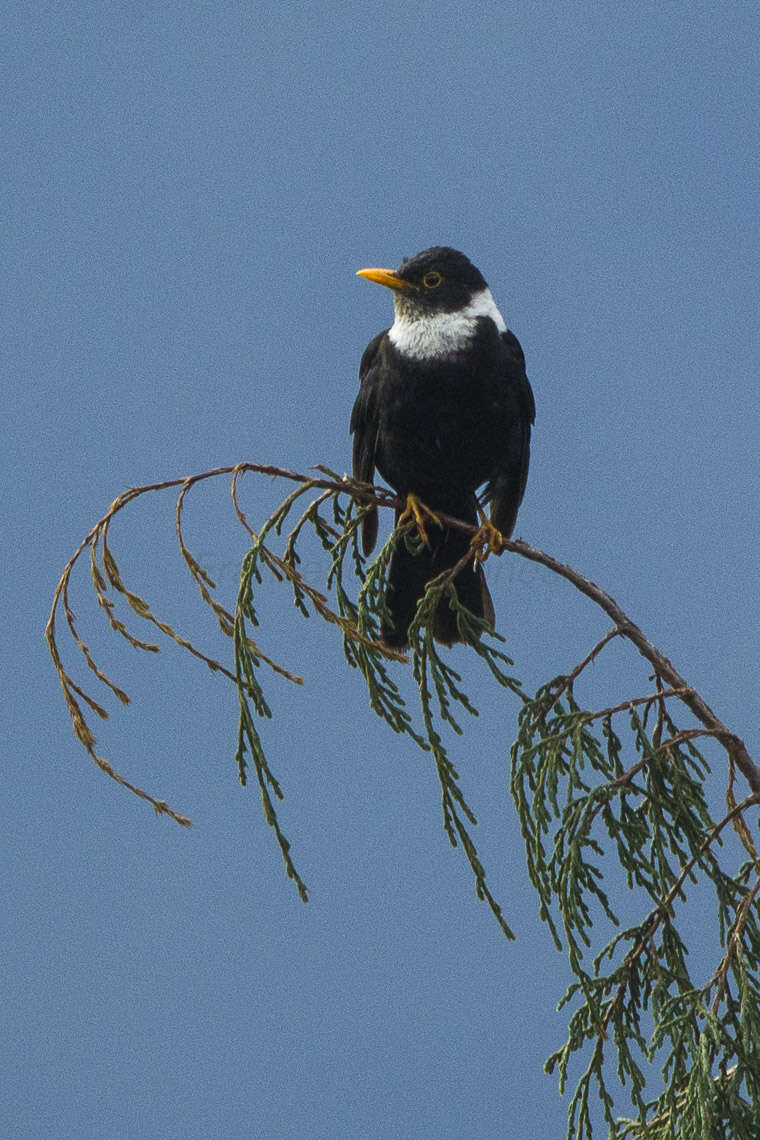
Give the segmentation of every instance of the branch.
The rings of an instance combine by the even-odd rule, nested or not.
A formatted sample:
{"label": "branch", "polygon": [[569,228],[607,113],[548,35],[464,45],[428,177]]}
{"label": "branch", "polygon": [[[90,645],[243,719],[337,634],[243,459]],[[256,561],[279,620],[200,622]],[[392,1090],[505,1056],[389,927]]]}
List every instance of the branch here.
{"label": "branch", "polygon": [[[597,604],[614,621],[616,631],[633,643],[642,655],[653,667],[656,673],[673,689],[684,690],[682,700],[701,723],[722,741],[731,759],[743,773],[754,793],[760,793],[760,769],[752,760],[742,739],[725,726],[710,707],[680,674],[672,663],[646,637],[638,625],[631,620],[611,595],[568,565],[519,539],[515,540],[503,540],[503,549],[540,564],[571,583],[578,590]],[[436,512],[441,521],[447,525],[474,535],[480,529],[441,512]],[[592,651],[589,660],[605,645],[612,635],[607,635]]]}
{"label": "branch", "polygon": [[692,688],[671,663],[645,636],[642,631],[624,612],[613,598],[594,583],[573,569],[521,540],[505,542],[505,548],[513,551],[526,559],[540,563],[567,580],[604,610],[613,621],[622,635],[632,642],[657,673],[673,689],[684,689],[683,702],[701,723],[723,742],[728,753],[747,780],[754,793],[760,794],[760,769],[752,760],[742,739],[725,726],[696,690]]}
{"label": "branch", "polygon": [[[612,1103],[601,1069],[605,1037],[615,1038],[619,1076],[645,1120],[648,1109],[640,1096],[646,1082],[630,1049],[641,1050],[650,1060],[666,1038],[672,1042],[669,1088],[658,1098],[664,1105],[694,1075],[717,1064],[715,1050],[742,1058],[737,1080],[760,1098],[760,1063],[750,1042],[760,1039],[760,1019],[752,1020],[760,995],[754,974],[760,970],[760,936],[754,911],[760,894],[760,862],[743,814],[760,803],[760,772],[744,745],[605,591],[570,567],[519,539],[488,546],[479,528],[437,511],[442,523],[474,537],[460,561],[428,583],[409,629],[409,656],[385,646],[379,636],[389,564],[398,541],[416,541],[413,522],[395,529],[370,565],[364,557],[358,534],[367,511],[403,505],[392,491],[360,483],[320,466],[309,475],[270,465],[243,463],[123,491],[81,542],[59,579],[46,629],[47,641],[77,737],[97,765],[116,781],[186,827],[191,821],[121,777],[95,750],[95,740],[81,708],[106,719],[108,713],[72,679],[60,659],[55,626],[59,609],[88,670],[125,705],[130,698],[102,672],[79,634],[68,596],[72,570],[87,548],[96,600],[111,629],[142,651],[156,652],[159,646],[134,636],[117,615],[119,601],[236,687],[240,706],[236,760],[242,784],[249,759],[254,765],[266,821],[275,831],[287,872],[306,902],[307,888],[297,872],[274,806],[283,793],[268,763],[258,724],[271,714],[259,678],[261,664],[296,684],[303,680],[264,654],[248,631],[257,625],[258,588],[269,575],[291,590],[296,607],[305,617],[314,614],[339,629],[348,665],[359,669],[367,685],[371,707],[396,732],[408,734],[435,762],[441,787],[444,828],[452,844],[461,846],[473,872],[477,896],[487,902],[506,936],[514,937],[492,894],[469,829],[477,821],[462,792],[439,726],[461,733],[458,709],[478,715],[448,659],[431,636],[436,607],[450,604],[461,636],[498,681],[521,701],[518,735],[512,750],[512,789],[524,834],[529,873],[540,898],[540,913],[561,945],[550,911],[559,906],[575,978],[560,1006],[581,990],[586,1002],[572,1017],[567,1045],[546,1064],[559,1062],[562,1088],[569,1058],[587,1042],[593,1044],[591,1059],[570,1107],[570,1136],[579,1135],[572,1119],[588,1121],[588,1087],[595,1077],[610,1125]],[[513,662],[493,644],[503,639],[459,603],[454,579],[468,563],[505,550],[561,576],[604,611],[614,625],[568,674],[556,677],[530,698],[510,671]],[[178,488],[174,519],[180,557],[223,634],[233,639],[234,671],[208,655],[154,614],[146,601],[124,584],[108,538],[116,514],[145,494]],[[219,476],[231,477],[232,508],[250,540],[234,611],[215,599],[215,583],[185,543],[183,521],[188,493],[200,482]],[[715,883],[724,956],[705,987],[692,985],[674,920],[687,878],[697,881],[697,869]],[[652,667],[656,689],[595,711],[580,709],[572,692],[578,676],[619,636],[629,641]],[[583,963],[597,911],[619,924],[602,885],[601,859],[609,854],[598,816],[629,882],[649,894],[648,914],[640,924],[618,934],[594,959],[592,976]],[[296,485],[257,531],[250,525],[240,501],[241,478],[248,473],[285,480]],[[727,814],[716,824],[703,793],[707,765],[692,741],[702,737],[717,739],[729,755]],[[718,865],[714,848],[730,821],[751,858],[733,878]],[[302,574],[300,542],[312,531],[329,563],[323,590]],[[390,671],[390,662],[410,660],[418,691],[420,726]],[[637,758],[626,757],[612,718],[627,711]],[[673,697],[688,708],[700,726],[680,729],[671,715]],[[738,805],[733,795],[736,769],[746,777],[752,792]],[[655,1022],[647,1048],[640,1020],[647,1007]],[[712,1016],[715,1041],[699,1035],[698,1019]],[[600,962],[619,957],[623,959],[608,977],[599,977]],[[355,571],[358,593],[347,580],[347,566]],[[729,974],[735,979],[739,997],[734,1001]],[[745,883],[753,867],[756,879],[750,888]],[[707,1104],[704,1081],[699,1096]]]}

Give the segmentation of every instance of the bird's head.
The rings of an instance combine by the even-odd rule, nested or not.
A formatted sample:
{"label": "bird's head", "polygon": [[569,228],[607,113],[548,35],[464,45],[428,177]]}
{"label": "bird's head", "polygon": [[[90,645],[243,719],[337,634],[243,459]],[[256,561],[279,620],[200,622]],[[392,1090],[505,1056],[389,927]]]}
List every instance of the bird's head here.
{"label": "bird's head", "polygon": [[432,314],[457,313],[467,309],[475,298],[488,288],[483,276],[464,254],[449,247],[438,246],[427,249],[403,261],[397,270],[370,268],[358,270],[358,275],[387,287],[393,291],[394,304],[397,314],[407,320],[422,319]]}

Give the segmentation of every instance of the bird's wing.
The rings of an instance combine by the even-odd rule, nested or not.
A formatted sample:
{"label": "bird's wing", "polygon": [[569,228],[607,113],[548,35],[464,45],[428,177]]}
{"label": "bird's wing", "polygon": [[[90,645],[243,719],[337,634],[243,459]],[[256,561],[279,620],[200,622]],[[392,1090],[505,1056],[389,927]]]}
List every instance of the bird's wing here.
{"label": "bird's wing", "polygon": [[498,465],[487,485],[484,498],[490,505],[491,520],[506,538],[511,536],[527,481],[529,463],[531,428],[535,418],[535,405],[532,390],[526,374],[524,354],[516,337],[508,330],[501,334],[504,359],[503,377],[498,396],[498,411],[504,426],[503,444]]}
{"label": "bird's wing", "polygon": [[[353,476],[357,481],[372,483],[375,469],[375,457],[378,426],[376,410],[380,343],[386,332],[382,332],[371,341],[363,354],[359,369],[360,389],[354,404],[349,428],[353,436]],[[362,522],[362,545],[365,554],[369,554],[375,546],[378,527],[377,508],[372,508],[365,516]]]}

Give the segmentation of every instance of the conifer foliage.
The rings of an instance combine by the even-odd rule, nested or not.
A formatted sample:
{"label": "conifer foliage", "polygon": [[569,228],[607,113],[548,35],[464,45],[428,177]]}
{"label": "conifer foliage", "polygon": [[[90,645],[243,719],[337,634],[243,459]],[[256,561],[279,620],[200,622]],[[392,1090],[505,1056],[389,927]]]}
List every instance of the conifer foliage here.
{"label": "conifer foliage", "polygon": [[[511,753],[511,791],[522,828],[528,871],[538,898],[539,913],[557,947],[567,952],[574,979],[560,1003],[568,1018],[567,1038],[545,1063],[564,1091],[579,1070],[569,1102],[568,1139],[592,1137],[593,1101],[599,1100],[611,1135],[619,1140],[681,1140],[755,1134],[760,1091],[760,861],[753,838],[760,801],[760,773],[739,737],[729,729],[608,594],[570,567],[519,540],[503,544],[510,557],[524,557],[563,577],[609,617],[611,629],[570,671],[552,678],[531,695],[524,690],[493,629],[459,605],[452,582],[464,562],[489,555],[475,543],[461,564],[430,582],[412,623],[408,656],[386,647],[378,640],[388,566],[395,544],[420,542],[412,522],[395,530],[371,564],[362,556],[358,525],[368,508],[398,506],[392,492],[354,482],[323,467],[308,476],[272,466],[244,464],[126,490],[88,533],[66,566],[56,589],[46,635],[76,736],[103,772],[184,827],[191,820],[125,778],[98,752],[88,716],[108,717],[106,710],[64,666],[57,639],[61,620],[95,680],[125,705],[130,699],[102,670],[80,635],[68,596],[72,571],[87,556],[97,602],[113,630],[139,651],[156,652],[159,644],[137,636],[120,616],[123,601],[141,621],[235,685],[240,709],[235,758],[243,785],[254,772],[266,820],[275,833],[288,875],[305,903],[309,896],[275,809],[283,793],[265,753],[262,724],[271,714],[265,693],[268,670],[300,685],[302,679],[266,655],[257,642],[259,592],[281,582],[290,589],[297,609],[337,627],[348,664],[365,678],[371,708],[393,732],[406,734],[432,759],[440,784],[444,831],[469,862],[478,898],[486,902],[507,939],[515,937],[490,889],[472,836],[476,818],[464,795],[442,731],[463,734],[462,715],[476,713],[460,679],[432,638],[432,616],[442,596],[449,600],[464,639],[493,683],[512,693],[519,710]],[[175,522],[179,551],[189,574],[234,649],[227,662],[210,657],[165,621],[123,581],[109,539],[115,517],[145,494],[176,491]],[[234,613],[217,599],[214,582],[184,541],[183,514],[188,493],[199,483],[226,476],[231,482],[233,509],[249,537]],[[643,658],[648,672],[644,691],[629,692],[608,708],[585,708],[576,698],[579,680],[612,642],[630,647],[632,676]],[[720,953],[709,976],[696,978],[690,970],[683,914],[697,891],[706,924]],[[241,479],[245,476],[278,477],[294,488],[256,530],[241,507]],[[706,793],[707,760],[699,747],[706,738],[717,742],[726,765],[725,813],[713,814]],[[411,713],[400,691],[396,662],[410,660],[420,707]],[[315,535],[324,554],[323,566],[304,571],[301,553],[307,531]],[[630,890],[626,914],[617,913],[607,886],[621,878]],[[623,1118],[616,1106],[621,1084],[635,1117]],[[474,532],[475,528],[443,516],[445,524]],[[739,846],[744,858],[732,867],[730,853]]]}

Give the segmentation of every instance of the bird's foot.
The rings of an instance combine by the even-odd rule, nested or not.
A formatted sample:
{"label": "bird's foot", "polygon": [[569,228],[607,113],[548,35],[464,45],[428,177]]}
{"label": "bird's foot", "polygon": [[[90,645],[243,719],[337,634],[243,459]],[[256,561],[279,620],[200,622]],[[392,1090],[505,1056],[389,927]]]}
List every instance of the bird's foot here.
{"label": "bird's foot", "polygon": [[470,542],[477,561],[484,562],[490,554],[501,554],[504,548],[505,539],[499,530],[487,517],[483,511],[479,511],[480,519],[480,526]]}
{"label": "bird's foot", "polygon": [[425,545],[430,546],[430,544],[425,526],[425,517],[439,527],[443,527],[440,520],[436,514],[426,506],[417,496],[411,492],[407,494],[406,505],[398,520],[397,525],[401,525],[413,519],[418,529],[420,535]]}

